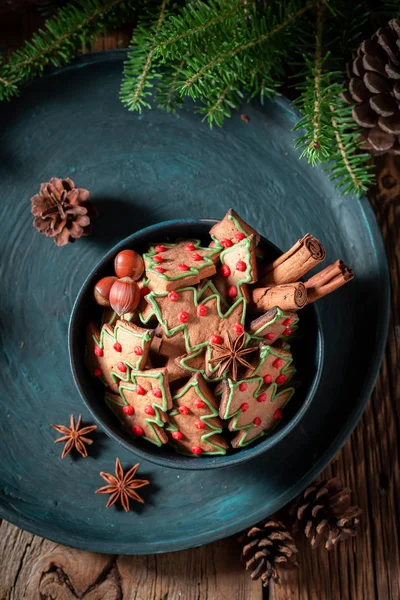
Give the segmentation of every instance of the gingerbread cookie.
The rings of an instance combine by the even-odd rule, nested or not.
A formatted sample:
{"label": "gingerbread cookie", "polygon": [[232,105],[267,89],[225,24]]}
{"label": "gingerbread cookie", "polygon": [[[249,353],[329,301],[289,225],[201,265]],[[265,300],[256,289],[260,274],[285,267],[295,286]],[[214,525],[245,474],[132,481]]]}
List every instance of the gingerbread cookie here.
{"label": "gingerbread cookie", "polygon": [[194,456],[207,455],[224,455],[229,445],[221,435],[222,423],[218,415],[218,403],[205,382],[201,374],[197,373],[181,388],[177,392],[173,397],[174,409],[168,414],[168,421],[167,432],[171,442],[180,452]]}
{"label": "gingerbread cookie", "polygon": [[258,244],[260,238],[259,234],[242,219],[233,209],[229,209],[224,218],[210,229],[210,234],[213,240],[217,242],[221,246],[225,248],[231,247],[234,244],[253,234],[255,237]]}
{"label": "gingerbread cookie", "polygon": [[146,275],[150,281],[152,289],[159,292],[166,291],[170,291],[181,287],[199,283],[201,280],[214,274],[216,270],[215,264],[218,260],[220,248],[202,248],[199,240],[187,240],[172,244],[159,244],[151,247],[147,253],[143,255],[146,271]]}
{"label": "gingerbread cookie", "polygon": [[277,386],[274,382],[266,388],[261,377],[252,377],[235,383],[229,379],[222,382],[222,393],[220,411],[224,416],[223,418],[231,418],[228,426],[230,430],[239,432],[232,440],[231,445],[235,448],[245,446],[256,439],[264,435],[274,427],[282,419],[282,409],[294,394],[294,387],[286,388],[278,392]]}
{"label": "gingerbread cookie", "polygon": [[251,235],[221,252],[220,257],[221,264],[216,275],[214,277],[214,283],[222,297],[229,299],[231,301],[241,295],[245,297],[247,303],[250,302],[250,296],[248,290],[247,285],[257,281],[256,237]]}
{"label": "gingerbread cookie", "polygon": [[144,329],[134,324],[124,320],[117,320],[114,327],[108,324],[104,324],[100,332],[95,324],[90,323],[87,330],[86,364],[93,375],[97,377],[113,391],[117,393],[120,380],[127,381],[130,376],[130,370],[145,368],[152,338],[154,334],[153,330]]}
{"label": "gingerbread cookie", "polygon": [[168,437],[162,428],[167,419],[166,412],[172,408],[172,400],[169,389],[168,375],[165,369],[149,369],[132,373],[132,382],[122,383],[119,387],[119,395],[105,392],[105,401],[117,416],[125,429],[135,436],[140,437],[159,446],[168,442]]}
{"label": "gingerbread cookie", "polygon": [[282,338],[287,339],[297,328],[298,318],[296,312],[292,311],[287,311],[283,312],[280,308],[274,307],[258,318],[250,322],[248,330],[252,338],[260,340],[269,345],[274,344],[278,339]]}
{"label": "gingerbread cookie", "polygon": [[168,372],[168,376],[170,383],[188,376],[188,374],[185,368],[181,367],[177,358],[184,354],[186,356],[185,336],[181,330],[172,337],[167,337],[161,328],[157,328],[155,337],[153,339],[151,347],[151,356],[153,361],[156,366],[161,366],[166,368]]}
{"label": "gingerbread cookie", "polygon": [[283,349],[279,349],[263,343],[260,347],[259,355],[254,360],[251,368],[246,371],[244,378],[257,376],[263,379],[264,384],[268,385],[275,382],[279,386],[287,382],[292,378],[296,371],[293,365],[293,358],[289,348]]}

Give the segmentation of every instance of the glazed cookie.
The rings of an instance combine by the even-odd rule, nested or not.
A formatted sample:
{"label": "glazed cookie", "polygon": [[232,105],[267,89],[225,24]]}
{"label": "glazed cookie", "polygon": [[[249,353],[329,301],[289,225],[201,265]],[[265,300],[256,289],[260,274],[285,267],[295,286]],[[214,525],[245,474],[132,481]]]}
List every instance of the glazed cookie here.
{"label": "glazed cookie", "polygon": [[262,341],[266,344],[271,345],[281,338],[287,339],[297,328],[298,318],[296,312],[292,311],[287,311],[283,312],[279,307],[274,307],[267,312],[251,322],[248,328],[251,337]]}
{"label": "glazed cookie", "polygon": [[215,264],[218,260],[220,248],[201,248],[199,240],[187,240],[171,244],[159,244],[151,247],[147,253],[143,255],[146,271],[146,275],[150,282],[152,289],[159,292],[173,290],[181,287],[199,283],[203,279],[212,276],[216,270]]}
{"label": "glazed cookie", "polygon": [[207,455],[220,455],[225,454],[229,443],[220,435],[222,430],[222,423],[218,415],[218,403],[205,382],[201,374],[197,372],[173,397],[173,410],[169,413],[167,430],[170,441],[180,452],[194,456]]}
{"label": "glazed cookie", "polygon": [[154,334],[153,330],[145,329],[124,320],[117,320],[114,327],[108,324],[103,325],[100,331],[95,324],[90,323],[87,329],[86,363],[91,373],[99,379],[114,392],[118,391],[119,380],[128,381],[131,369],[141,369],[145,367],[147,361],[151,340]]}
{"label": "glazed cookie", "polygon": [[266,344],[261,344],[259,356],[253,361],[252,366],[245,374],[244,378],[259,376],[263,379],[263,384],[268,385],[275,382],[279,386],[287,382],[292,378],[296,371],[293,362],[293,358],[290,349],[280,349],[272,347]]}
{"label": "glazed cookie", "polygon": [[230,247],[234,244],[241,241],[250,235],[254,235],[258,244],[260,238],[259,234],[242,219],[233,209],[229,209],[224,218],[210,229],[210,234],[213,240],[223,247],[226,248]]}
{"label": "glazed cookie", "polygon": [[106,393],[105,398],[108,405],[118,417],[124,428],[136,437],[140,437],[159,446],[168,442],[168,437],[162,428],[167,419],[166,413],[172,406],[172,399],[170,394],[168,376],[166,369],[149,369],[149,370],[132,373],[132,382],[121,383],[118,395]]}
{"label": "glazed cookie", "polygon": [[220,257],[221,265],[217,273],[214,277],[214,283],[221,295],[231,301],[242,295],[245,297],[247,302],[251,301],[246,284],[256,283],[257,279],[256,240],[255,235],[251,235],[221,252]]}

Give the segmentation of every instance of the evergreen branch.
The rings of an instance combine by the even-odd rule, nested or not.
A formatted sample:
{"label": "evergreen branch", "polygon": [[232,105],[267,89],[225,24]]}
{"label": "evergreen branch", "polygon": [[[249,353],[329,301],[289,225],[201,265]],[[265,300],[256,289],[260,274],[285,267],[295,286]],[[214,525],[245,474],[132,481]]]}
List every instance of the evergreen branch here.
{"label": "evergreen branch", "polygon": [[353,184],[355,190],[365,190],[363,182],[358,178],[353,170],[352,166],[346,152],[345,146],[342,138],[339,131],[337,120],[334,115],[335,115],[335,108],[330,104],[330,109],[333,113],[331,121],[334,129],[335,137],[342,161]]}
{"label": "evergreen branch", "polygon": [[7,99],[18,93],[18,89],[24,80],[38,74],[42,73],[45,67],[49,65],[60,66],[71,60],[75,52],[84,44],[90,45],[100,31],[104,30],[105,25],[116,26],[124,21],[130,7],[130,0],[76,0],[74,3],[60,9],[54,17],[46,21],[44,30],[40,30],[33,36],[31,41],[27,41],[22,48],[14,52],[7,63],[0,66],[0,99]]}
{"label": "evergreen branch", "polygon": [[198,71],[193,74],[183,85],[183,90],[192,86],[197,81],[213,68],[219,65],[253,47],[263,44],[273,36],[282,30],[306,12],[316,5],[316,0],[309,2],[303,7],[287,17],[285,20],[271,30],[257,38],[239,45],[226,52],[225,51],[205,65]]}
{"label": "evergreen branch", "polygon": [[207,111],[206,117],[210,120],[218,109],[225,98],[230,88],[229,84],[227,85],[226,85],[222,92],[219,96],[217,100]]}
{"label": "evergreen branch", "polygon": [[316,150],[320,148],[319,140],[321,128],[321,115],[320,108],[322,100],[321,89],[322,65],[322,42],[323,20],[323,8],[322,4],[318,4],[317,8],[316,31],[316,39],[315,62],[314,69],[315,77],[314,87],[315,85],[315,94],[314,113],[313,122],[314,126],[313,145]]}

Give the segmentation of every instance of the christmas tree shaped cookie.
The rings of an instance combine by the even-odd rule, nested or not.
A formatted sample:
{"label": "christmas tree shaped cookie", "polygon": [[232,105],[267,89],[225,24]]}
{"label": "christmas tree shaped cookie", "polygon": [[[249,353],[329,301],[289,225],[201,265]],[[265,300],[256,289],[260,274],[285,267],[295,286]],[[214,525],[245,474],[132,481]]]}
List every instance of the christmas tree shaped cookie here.
{"label": "christmas tree shaped cookie", "polygon": [[143,255],[145,263],[146,275],[150,282],[150,287],[156,291],[169,291],[185,286],[196,284],[201,280],[214,274],[216,270],[215,263],[218,259],[220,248],[201,248],[199,240],[188,240],[171,244],[160,244],[151,247],[147,253]]}
{"label": "christmas tree shaped cookie", "polygon": [[259,242],[260,238],[259,234],[242,219],[233,209],[229,209],[224,218],[216,224],[210,229],[210,234],[214,241],[223,247],[227,248],[236,243],[253,234],[256,238],[257,243]]}
{"label": "christmas tree shaped cookie", "polygon": [[231,443],[234,448],[245,446],[270,430],[282,419],[282,409],[294,394],[294,388],[288,388],[278,391],[277,384],[273,383],[266,387],[261,377],[252,377],[236,382],[228,379],[222,382],[222,392],[220,408],[220,416],[225,419],[231,419],[228,425],[229,429],[238,433],[233,439]]}
{"label": "christmas tree shaped cookie", "polygon": [[288,339],[297,328],[298,318],[296,312],[290,311],[283,312],[279,307],[274,307],[250,323],[248,330],[252,338],[260,340],[269,345],[274,344],[279,338]]}
{"label": "christmas tree shaped cookie", "polygon": [[275,382],[278,386],[288,382],[292,378],[296,371],[293,362],[293,358],[290,349],[278,349],[263,343],[260,348],[260,352],[259,356],[253,363],[252,368],[245,373],[245,378],[258,376],[263,379],[264,384],[268,385]]}
{"label": "christmas tree shaped cookie", "polygon": [[106,392],[105,399],[108,405],[118,417],[124,428],[136,437],[140,437],[159,446],[166,443],[168,439],[163,427],[166,420],[166,411],[172,408],[172,401],[169,388],[168,375],[166,369],[147,369],[149,370],[132,373],[132,383],[121,383],[119,387],[119,395]]}
{"label": "christmas tree shaped cookie", "polygon": [[[162,329],[162,328],[157,328],[155,337],[153,339],[151,347],[151,357],[155,366],[161,366],[167,368],[169,381],[172,382],[187,376],[187,371],[179,365],[177,358],[186,353],[185,339],[182,331],[180,331],[171,337],[167,337]],[[158,329],[161,329],[160,333]]]}
{"label": "christmas tree shaped cookie", "polygon": [[224,313],[221,308],[222,304],[220,294],[213,294],[200,301],[198,297],[200,292],[193,287],[189,287],[161,293],[153,292],[146,296],[146,300],[151,304],[158,319],[167,337],[171,337],[181,330],[185,335],[186,350],[189,352],[201,346],[220,339],[223,334],[228,330],[233,337],[239,335],[243,332],[246,307],[246,300],[241,297]]}
{"label": "christmas tree shaped cookie", "polygon": [[223,297],[234,299],[239,295],[244,295],[249,303],[250,298],[247,289],[247,284],[253,283],[257,281],[256,239],[254,235],[251,235],[222,251],[220,255],[221,265],[218,272],[214,277],[214,282],[216,287]]}
{"label": "christmas tree shaped cookie", "polygon": [[87,329],[86,364],[91,373],[100,380],[114,392],[118,392],[119,380],[128,381],[131,369],[143,369],[146,364],[152,338],[154,334],[153,330],[145,329],[124,320],[117,320],[114,327],[108,324],[104,324],[100,332],[95,324],[90,323]]}
{"label": "christmas tree shaped cookie", "polygon": [[209,455],[220,455],[225,454],[228,447],[226,440],[220,435],[222,430],[222,423],[218,415],[218,403],[205,382],[201,374],[197,372],[173,397],[173,410],[169,413],[167,430],[170,441],[181,452],[192,456]]}

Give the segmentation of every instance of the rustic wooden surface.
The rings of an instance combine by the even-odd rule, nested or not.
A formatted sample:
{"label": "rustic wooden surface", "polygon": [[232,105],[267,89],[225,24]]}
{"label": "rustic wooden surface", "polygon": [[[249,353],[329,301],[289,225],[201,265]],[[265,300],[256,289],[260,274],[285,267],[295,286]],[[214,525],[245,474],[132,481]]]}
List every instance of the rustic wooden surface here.
{"label": "rustic wooden surface", "polygon": [[[323,549],[312,552],[307,543],[300,539],[299,570],[284,574],[281,586],[272,585],[263,597],[275,600],[398,600],[400,596],[400,504],[398,498],[400,487],[399,451],[400,447],[400,380],[397,374],[400,360],[400,289],[399,285],[400,259],[399,233],[400,225],[400,160],[389,158],[378,162],[378,191],[371,196],[385,241],[392,279],[392,317],[384,363],[373,395],[361,422],[345,446],[321,477],[338,476],[354,490],[354,499],[364,510],[357,541],[344,545],[329,553]],[[261,600],[263,593],[260,583],[251,581],[239,562],[240,550],[234,537],[197,549],[171,554],[137,557],[99,555],[75,550],[47,541],[23,531],[3,521],[0,526],[0,600],[71,600],[78,598],[95,600]],[[24,13],[0,16],[0,48],[7,56],[43,22],[33,8]],[[129,40],[129,26],[99,40],[92,50],[125,47]]]}

